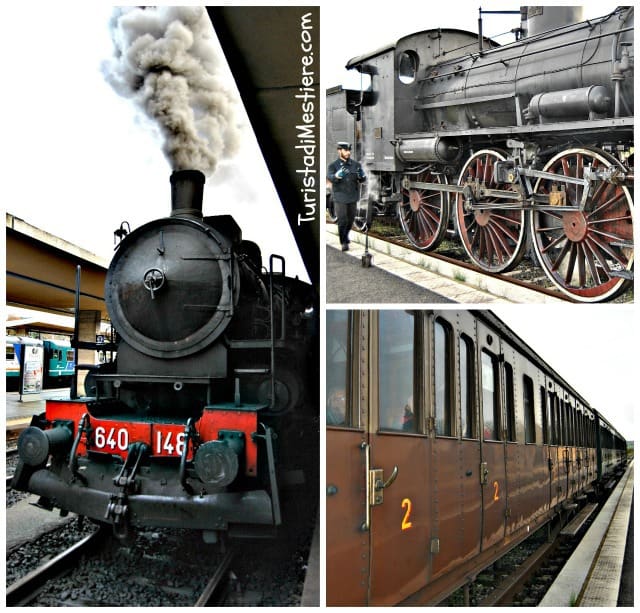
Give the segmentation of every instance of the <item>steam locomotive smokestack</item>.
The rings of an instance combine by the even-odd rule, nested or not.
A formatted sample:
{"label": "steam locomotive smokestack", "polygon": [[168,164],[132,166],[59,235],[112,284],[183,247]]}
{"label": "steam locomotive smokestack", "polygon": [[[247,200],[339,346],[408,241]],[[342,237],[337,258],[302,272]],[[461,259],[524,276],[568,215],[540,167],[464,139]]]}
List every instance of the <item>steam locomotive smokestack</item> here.
{"label": "steam locomotive smokestack", "polygon": [[205,180],[205,175],[201,172],[197,170],[179,170],[172,173],[170,178],[171,186],[171,217],[186,216],[202,219],[203,199],[203,191]]}

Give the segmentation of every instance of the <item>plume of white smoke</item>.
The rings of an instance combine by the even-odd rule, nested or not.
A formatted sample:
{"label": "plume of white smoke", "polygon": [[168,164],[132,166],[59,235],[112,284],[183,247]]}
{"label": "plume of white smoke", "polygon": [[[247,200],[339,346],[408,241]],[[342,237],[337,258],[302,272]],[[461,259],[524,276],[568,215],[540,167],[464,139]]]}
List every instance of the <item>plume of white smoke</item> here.
{"label": "plume of white smoke", "polygon": [[107,80],[120,95],[132,98],[147,115],[156,122],[164,140],[163,150],[174,170],[197,169],[209,176],[213,173],[219,160],[234,154],[239,146],[240,132],[234,116],[235,98],[227,91],[219,62],[218,49],[213,38],[213,28],[203,7],[155,7],[151,8],[120,8],[115,10],[110,23],[114,48],[114,57],[103,63],[103,72]]}

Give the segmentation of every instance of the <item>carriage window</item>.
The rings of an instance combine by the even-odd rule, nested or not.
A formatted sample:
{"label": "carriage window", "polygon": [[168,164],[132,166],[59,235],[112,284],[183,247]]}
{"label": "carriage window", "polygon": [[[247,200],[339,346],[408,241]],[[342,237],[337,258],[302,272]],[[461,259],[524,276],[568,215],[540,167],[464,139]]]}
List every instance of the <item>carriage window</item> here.
{"label": "carriage window", "polygon": [[550,419],[549,421],[550,427],[550,444],[557,445],[558,443],[557,416],[556,418],[557,410],[557,398],[555,394],[549,391],[549,398],[548,407]]}
{"label": "carriage window", "polygon": [[514,396],[513,367],[507,362],[504,363],[505,377],[506,419],[506,425],[507,431],[506,433],[507,441],[516,442],[515,411]]}
{"label": "carriage window", "polygon": [[461,425],[463,438],[477,438],[477,433],[475,403],[475,397],[474,392],[475,388],[474,365],[474,349],[472,340],[464,335],[461,335],[459,343],[460,365],[460,386],[461,408]]}
{"label": "carriage window", "polygon": [[69,362],[73,362],[74,360],[74,350],[68,350],[66,354],[66,361]]}
{"label": "carriage window", "polygon": [[575,418],[575,445],[581,448],[582,444],[582,410],[579,404],[576,409]]}
{"label": "carriage window", "polygon": [[525,423],[525,443],[535,443],[535,415],[533,382],[531,378],[526,375],[523,375],[523,400]]}
{"label": "carriage window", "polygon": [[398,68],[398,79],[404,84],[412,84],[416,79],[419,61],[418,55],[414,51],[410,50],[400,54]]}
{"label": "carriage window", "polygon": [[455,429],[453,415],[453,407],[451,389],[451,351],[451,329],[444,321],[436,321],[434,325],[434,340],[435,410],[435,421],[436,435],[455,436]]}
{"label": "carriage window", "polygon": [[568,444],[574,445],[575,441],[575,433],[574,416],[575,410],[573,404],[567,403],[568,419]]}
{"label": "carriage window", "polygon": [[542,409],[542,428],[543,444],[548,444],[549,442],[548,415],[547,413],[546,392],[544,386],[540,386],[540,394]]}
{"label": "carriage window", "polygon": [[414,416],[414,394],[415,360],[414,344],[415,334],[415,319],[413,314],[402,311],[379,311],[379,424],[381,429],[408,432],[416,432],[416,420]]}
{"label": "carriage window", "polygon": [[326,425],[351,425],[347,411],[349,394],[351,340],[349,311],[340,311],[326,310],[326,328],[327,332],[326,349]]}
{"label": "carriage window", "polygon": [[483,432],[485,440],[500,440],[499,432],[500,428],[499,407],[497,377],[496,358],[483,349],[481,359],[482,388]]}

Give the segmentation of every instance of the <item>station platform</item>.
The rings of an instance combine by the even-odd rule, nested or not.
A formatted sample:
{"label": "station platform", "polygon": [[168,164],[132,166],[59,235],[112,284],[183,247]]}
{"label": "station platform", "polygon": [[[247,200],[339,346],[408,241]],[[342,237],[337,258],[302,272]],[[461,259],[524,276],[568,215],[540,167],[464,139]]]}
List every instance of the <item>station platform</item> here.
{"label": "station platform", "polygon": [[[475,271],[432,257],[428,253],[418,252],[371,237],[368,240],[368,251],[373,259],[371,268],[362,267],[362,256],[365,252],[366,235],[354,231],[350,233],[350,250],[342,253],[336,224],[325,224],[325,237],[327,248],[326,283],[326,303],[404,303],[451,302],[469,304],[526,303],[556,303],[564,301],[554,297],[527,289],[498,278],[488,277],[479,271]],[[385,287],[386,283],[393,284],[389,291]]]}
{"label": "station platform", "polygon": [[315,527],[307,564],[307,569],[300,606],[305,607],[319,606],[320,602],[320,520],[319,514],[316,519]]}
{"label": "station platform", "polygon": [[[627,539],[630,522],[633,497],[633,462],[631,462],[622,478],[576,549],[563,568],[548,592],[538,606],[581,606],[614,607],[618,606],[619,596],[625,558],[625,550],[627,546],[633,547],[633,539]],[[633,573],[633,564],[630,568],[623,571]]]}
{"label": "station platform", "polygon": [[54,389],[44,390],[37,394],[20,396],[19,392],[8,392],[5,394],[6,398],[6,410],[5,417],[7,429],[15,428],[19,428],[29,424],[33,415],[44,412],[46,399],[68,399],[70,395],[69,388]]}

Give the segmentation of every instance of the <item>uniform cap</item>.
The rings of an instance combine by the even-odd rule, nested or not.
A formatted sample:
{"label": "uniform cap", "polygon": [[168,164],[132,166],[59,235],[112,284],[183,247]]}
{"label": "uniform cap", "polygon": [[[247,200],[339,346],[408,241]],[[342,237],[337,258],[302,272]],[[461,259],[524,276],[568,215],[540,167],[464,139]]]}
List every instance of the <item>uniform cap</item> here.
{"label": "uniform cap", "polygon": [[337,148],[340,149],[351,150],[351,144],[347,142],[341,141],[337,143]]}

